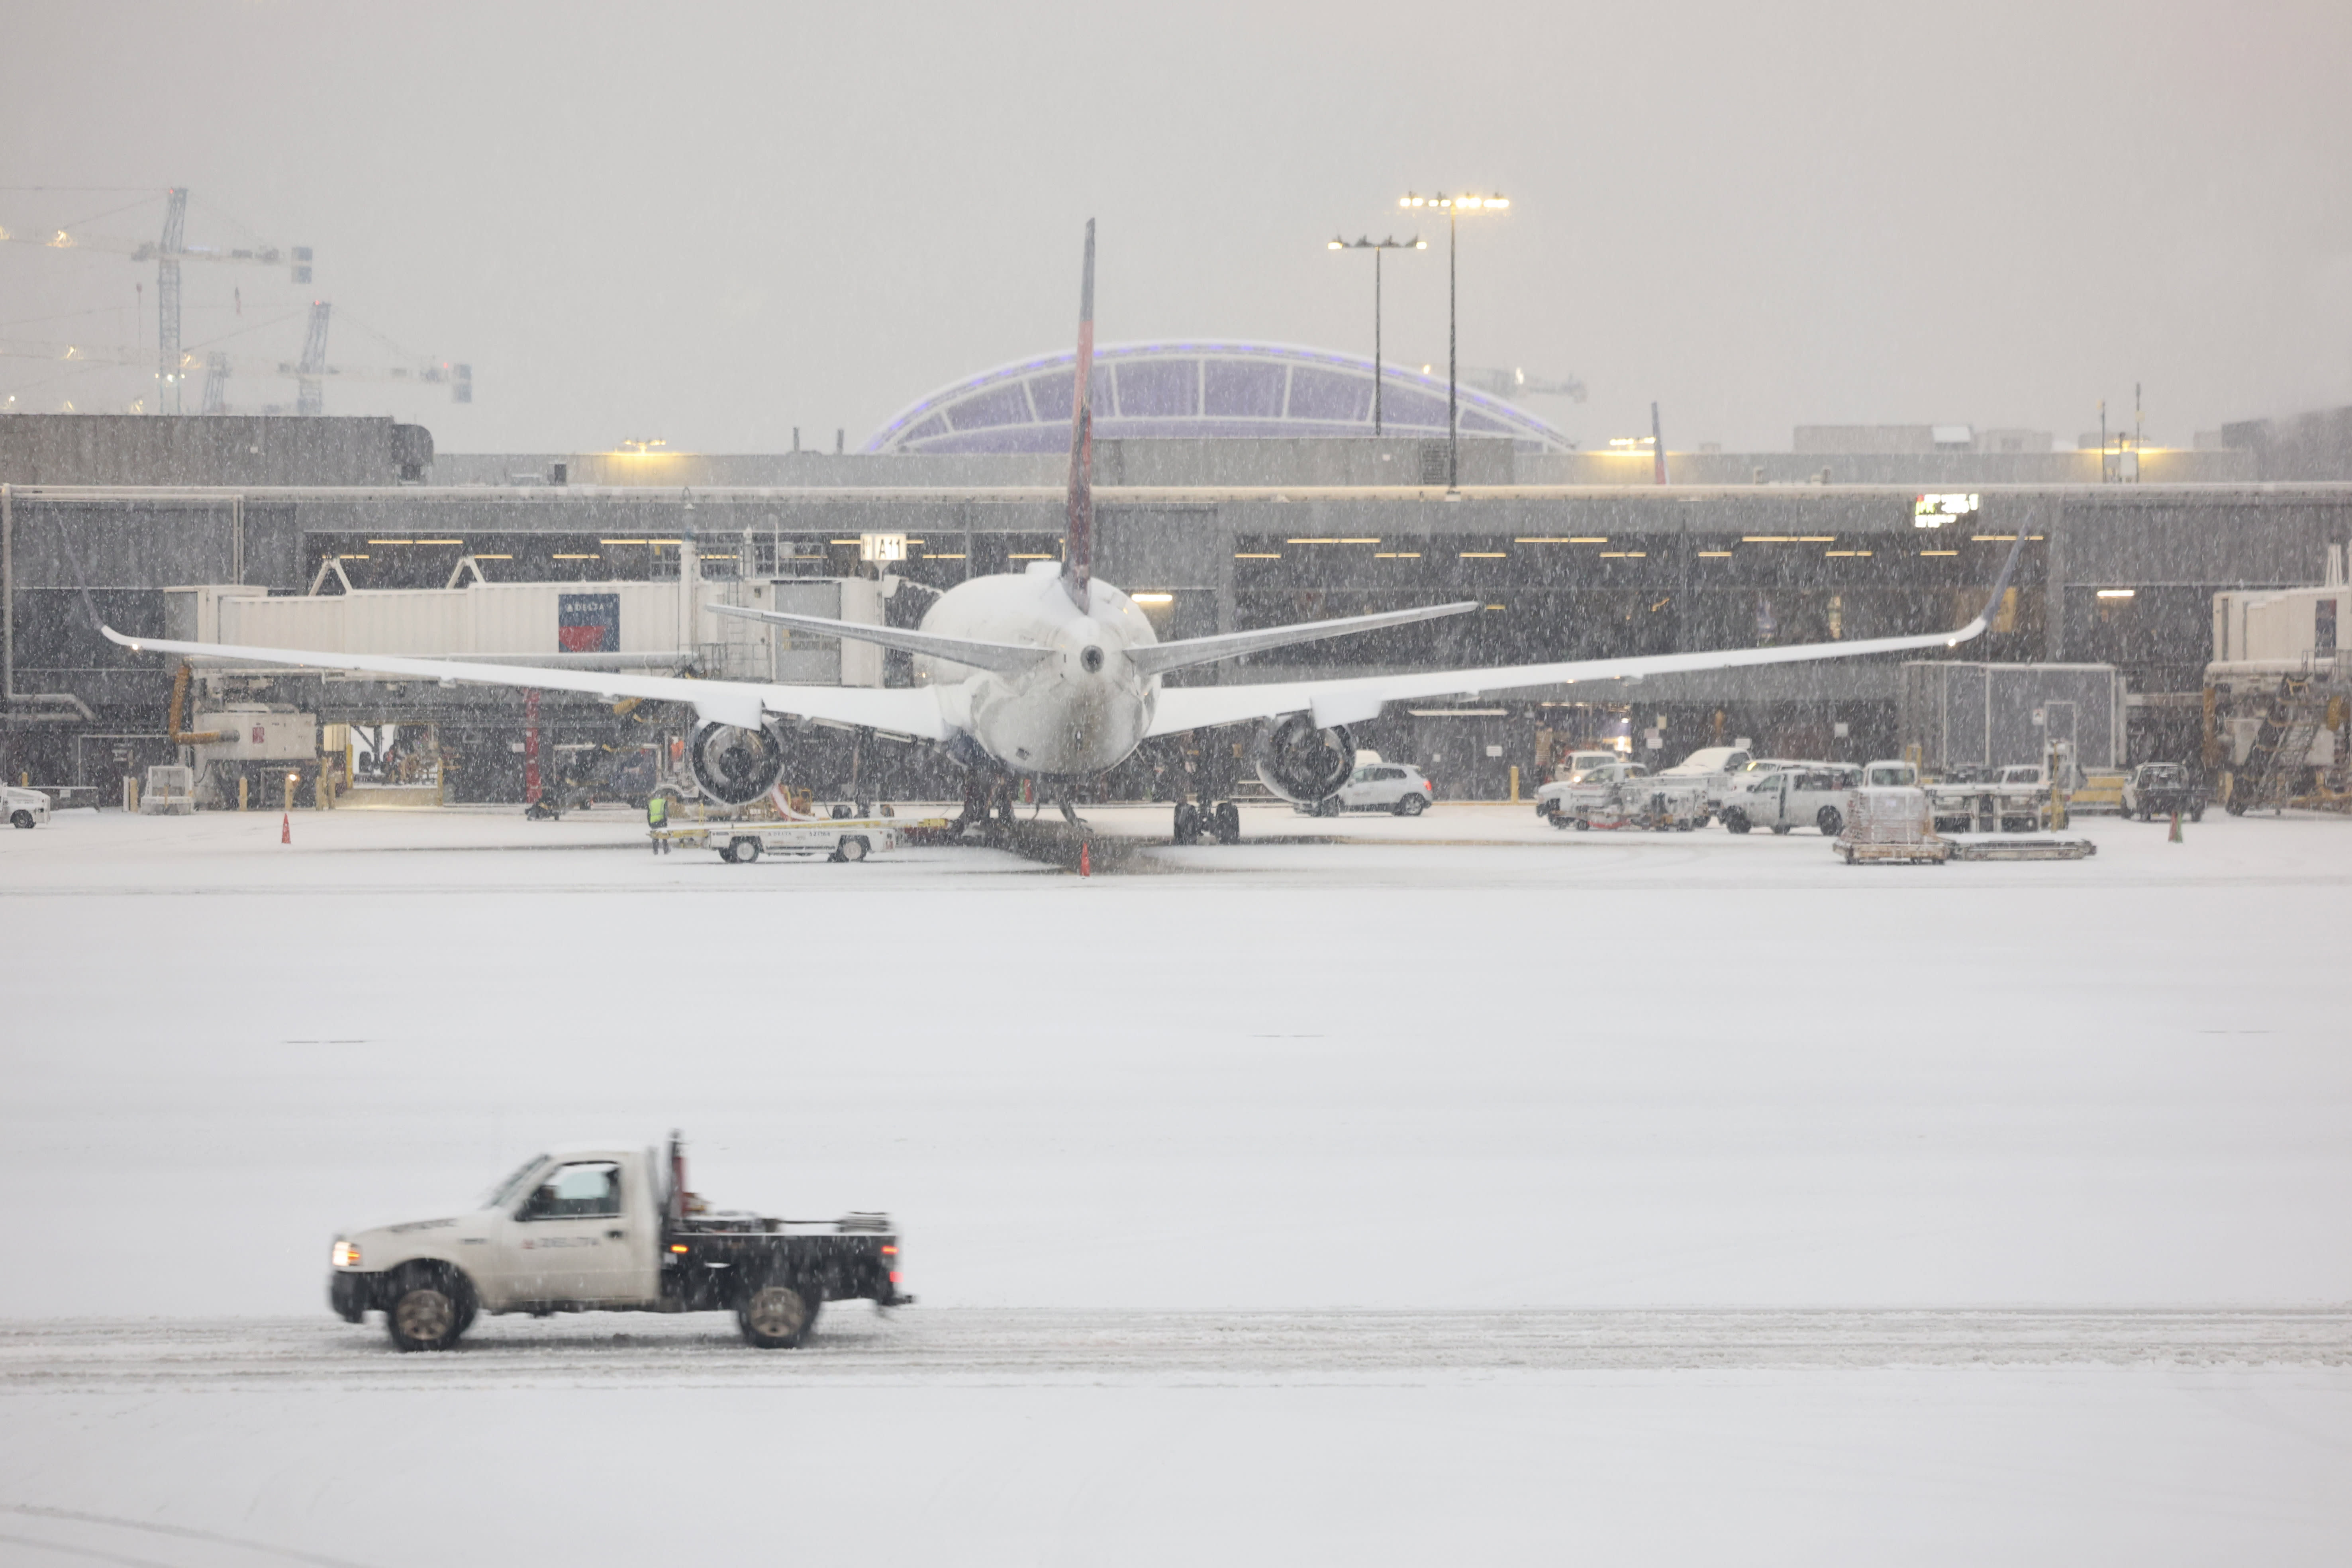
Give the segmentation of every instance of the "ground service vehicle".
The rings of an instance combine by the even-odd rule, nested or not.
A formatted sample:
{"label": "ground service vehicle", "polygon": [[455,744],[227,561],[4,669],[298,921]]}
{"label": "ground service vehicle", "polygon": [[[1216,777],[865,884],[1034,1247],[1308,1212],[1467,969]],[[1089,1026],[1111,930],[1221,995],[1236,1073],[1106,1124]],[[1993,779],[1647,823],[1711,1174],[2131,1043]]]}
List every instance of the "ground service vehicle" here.
{"label": "ground service vehicle", "polygon": [[2207,803],[2204,791],[2185,767],[2176,763],[2148,763],[2133,769],[2123,788],[2122,814],[2146,821],[2178,814],[2194,821],[2200,820]]}
{"label": "ground service vehicle", "polygon": [[2051,789],[2043,768],[2034,764],[2011,764],[1995,769],[1978,770],[1969,782],[1938,781],[1926,785],[1935,827],[1939,831],[2033,831],[2042,827],[2051,806]]}
{"label": "ground service vehicle", "polygon": [[1335,795],[1312,807],[1313,815],[1336,816],[1344,811],[1382,811],[1408,816],[1418,816],[1433,803],[1433,784],[1414,766],[1375,762],[1358,766]]}
{"label": "ground service vehicle", "polygon": [[0,786],[0,813],[4,813],[10,825],[17,829],[29,829],[49,822],[52,808],[50,797],[43,792],[16,786]]}
{"label": "ground service vehicle", "polygon": [[652,1150],[583,1149],[533,1156],[497,1186],[474,1213],[347,1232],[332,1243],[330,1300],[338,1316],[358,1323],[368,1310],[383,1310],[393,1342],[403,1351],[447,1349],[480,1312],[733,1310],[745,1341],[759,1348],[793,1348],[803,1341],[825,1300],[869,1299],[884,1308],[913,1302],[899,1292],[898,1241],[886,1215],[854,1214],[832,1222],[789,1221],[709,1208],[686,1187],[683,1146],[674,1134],[665,1158]]}
{"label": "ground service vehicle", "polygon": [[1698,782],[1705,787],[1710,810],[1717,806],[1734,781],[1754,758],[1746,747],[1722,746],[1699,749],[1656,775],[1661,778]]}
{"label": "ground service vehicle", "polygon": [[1747,776],[1725,795],[1720,815],[1726,828],[1741,835],[1759,826],[1778,834],[1786,834],[1798,826],[1814,826],[1826,837],[1836,837],[1844,825],[1847,795],[1862,783],[1862,768],[1846,764],[1811,763]]}
{"label": "ground service vehicle", "polygon": [[1556,827],[1579,829],[1635,827],[1687,831],[1704,823],[1708,814],[1705,783],[1697,778],[1671,779],[1651,776],[1643,765],[1622,761],[1588,770],[1571,783],[1548,785],[1538,794],[1538,813]]}

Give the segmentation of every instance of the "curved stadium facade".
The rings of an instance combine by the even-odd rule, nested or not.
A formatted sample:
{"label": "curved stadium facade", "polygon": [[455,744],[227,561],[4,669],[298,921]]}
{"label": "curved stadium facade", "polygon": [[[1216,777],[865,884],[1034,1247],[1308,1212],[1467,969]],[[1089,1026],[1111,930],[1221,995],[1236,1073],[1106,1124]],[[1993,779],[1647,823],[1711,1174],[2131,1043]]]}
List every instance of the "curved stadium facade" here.
{"label": "curved stadium facade", "polygon": [[[1370,437],[1375,369],[1371,359],[1287,345],[1239,342],[1183,342],[1105,345],[1097,349],[1091,396],[1097,438]],[[1067,351],[1001,366],[933,392],[896,415],[863,447],[867,453],[1041,453],[1068,449],[1075,353]],[[1381,381],[1382,434],[1402,437],[1443,437],[1446,429],[1446,382],[1390,364]],[[1560,431],[1515,405],[1478,391],[1457,389],[1463,435],[1511,440],[1528,451],[1569,451],[1574,445]]]}

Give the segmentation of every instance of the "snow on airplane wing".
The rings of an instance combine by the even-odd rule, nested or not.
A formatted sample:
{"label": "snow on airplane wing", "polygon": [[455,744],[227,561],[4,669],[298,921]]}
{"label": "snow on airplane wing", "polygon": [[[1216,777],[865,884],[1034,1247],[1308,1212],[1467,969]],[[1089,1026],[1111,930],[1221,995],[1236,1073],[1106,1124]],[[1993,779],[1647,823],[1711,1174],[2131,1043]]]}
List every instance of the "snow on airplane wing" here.
{"label": "snow on airplane wing", "polygon": [[1320,728],[1370,721],[1388,701],[1495,692],[1531,687],[1952,647],[1986,631],[2019,561],[2025,537],[2020,532],[1982,609],[1969,623],[1950,632],[1832,643],[1618,658],[1554,663],[1250,685],[1164,688],[1160,691],[1149,735],[1156,736],[1307,710]]}
{"label": "snow on airplane wing", "polygon": [[920,739],[942,740],[949,731],[929,688],[889,689],[781,685],[569,668],[488,664],[413,657],[341,654],[129,637],[101,625],[107,638],[129,649],[223,661],[336,670],[400,679],[561,690],[691,704],[702,721],[751,729],[771,713],[858,726]]}

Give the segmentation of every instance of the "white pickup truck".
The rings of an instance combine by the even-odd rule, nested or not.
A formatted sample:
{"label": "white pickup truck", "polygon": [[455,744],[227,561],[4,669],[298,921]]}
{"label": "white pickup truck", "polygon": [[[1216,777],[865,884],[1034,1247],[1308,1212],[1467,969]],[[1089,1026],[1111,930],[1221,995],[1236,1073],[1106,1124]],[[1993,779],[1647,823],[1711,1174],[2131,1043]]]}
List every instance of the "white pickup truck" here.
{"label": "white pickup truck", "polygon": [[1815,826],[1826,837],[1836,837],[1843,827],[1848,794],[1862,783],[1862,768],[1847,764],[1808,763],[1744,775],[1723,797],[1719,815],[1726,829],[1742,835],[1759,826],[1783,836],[1801,825]]}
{"label": "white pickup truck", "polygon": [[578,1149],[534,1156],[492,1189],[480,1207],[460,1215],[347,1232],[332,1241],[329,1302],[336,1314],[355,1324],[371,1310],[383,1311],[391,1340],[401,1351],[447,1350],[480,1312],[733,1310],[745,1341],[758,1348],[793,1348],[803,1341],[826,1300],[871,1299],[882,1309],[913,1302],[900,1291],[898,1244],[887,1215],[855,1214],[829,1222],[786,1221],[743,1213],[713,1211],[686,1188],[683,1147],[673,1134],[666,1159],[651,1149]]}

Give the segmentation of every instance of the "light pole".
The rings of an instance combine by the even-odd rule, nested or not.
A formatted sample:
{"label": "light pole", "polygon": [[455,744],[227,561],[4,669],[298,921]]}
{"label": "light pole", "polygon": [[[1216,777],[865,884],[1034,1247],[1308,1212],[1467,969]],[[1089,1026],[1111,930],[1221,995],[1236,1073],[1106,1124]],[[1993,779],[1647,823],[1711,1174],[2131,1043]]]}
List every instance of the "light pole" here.
{"label": "light pole", "polygon": [[1365,236],[1351,243],[1336,236],[1326,247],[1332,250],[1371,250],[1375,262],[1375,312],[1374,395],[1372,408],[1376,438],[1382,434],[1382,412],[1381,387],[1383,377],[1381,353],[1381,253],[1390,249],[1424,250],[1427,244],[1417,237],[1401,243],[1391,237],[1380,242],[1372,242]]}
{"label": "light pole", "polygon": [[1449,222],[1448,495],[1458,494],[1458,420],[1457,399],[1456,263],[1458,256],[1457,217],[1464,212],[1502,211],[1511,206],[1508,199],[1499,195],[1483,196],[1470,194],[1449,195],[1440,193],[1425,198],[1409,191],[1399,202],[1402,209],[1432,208],[1444,211]]}

